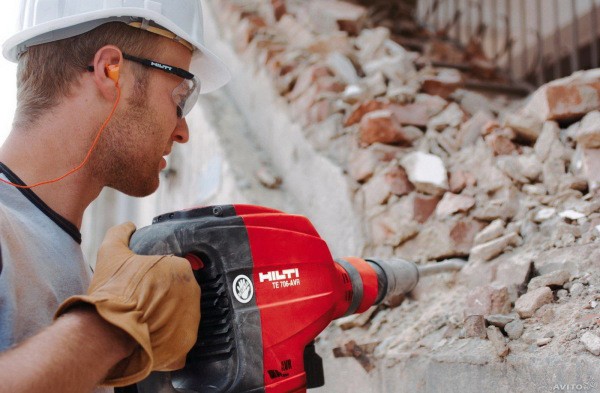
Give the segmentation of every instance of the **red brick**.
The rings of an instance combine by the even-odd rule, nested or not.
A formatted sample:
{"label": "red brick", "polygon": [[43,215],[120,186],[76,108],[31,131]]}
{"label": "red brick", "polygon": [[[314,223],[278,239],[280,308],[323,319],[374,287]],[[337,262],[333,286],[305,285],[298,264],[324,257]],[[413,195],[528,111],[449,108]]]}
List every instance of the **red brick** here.
{"label": "red brick", "polygon": [[473,245],[475,236],[484,226],[481,222],[470,219],[461,219],[452,227],[449,234],[451,239],[454,244],[454,248],[458,254],[468,255]]}
{"label": "red brick", "polygon": [[420,194],[415,194],[413,202],[413,219],[420,223],[424,223],[433,213],[437,205],[441,198],[440,196],[427,196]]}
{"label": "red brick", "polygon": [[393,116],[391,112],[387,110],[382,110],[378,111],[374,111],[363,117],[360,123],[360,133],[359,138],[362,145],[369,145],[377,142],[391,144],[410,144],[411,142],[403,132],[402,127]]}
{"label": "red brick", "polygon": [[287,13],[286,5],[284,0],[271,0],[272,7],[273,9],[273,13],[277,21],[281,19],[281,17]]}
{"label": "red brick", "polygon": [[541,87],[535,92],[527,105],[523,110],[543,121],[550,120],[576,120],[580,118],[590,111],[597,110],[600,106],[600,69],[595,69],[587,71],[578,72],[569,77],[553,81]]}
{"label": "red brick", "polygon": [[384,109],[386,109],[391,105],[387,102],[379,101],[375,100],[371,100],[360,104],[349,116],[343,124],[347,127],[359,123],[365,114],[374,111]]}

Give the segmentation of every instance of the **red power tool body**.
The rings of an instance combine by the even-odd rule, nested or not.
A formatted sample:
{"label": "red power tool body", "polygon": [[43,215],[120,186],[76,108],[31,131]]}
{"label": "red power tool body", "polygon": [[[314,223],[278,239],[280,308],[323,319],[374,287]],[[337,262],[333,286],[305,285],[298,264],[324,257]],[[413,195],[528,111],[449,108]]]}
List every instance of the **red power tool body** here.
{"label": "red power tool body", "polygon": [[[201,319],[197,343],[188,355],[185,368],[174,373],[155,373],[137,386],[138,393],[189,392],[305,392],[307,388],[320,386],[324,383],[321,360],[314,350],[314,339],[334,319],[363,311],[380,302],[391,292],[406,292],[416,285],[419,271],[410,265],[390,266],[388,262],[350,258],[334,260],[327,245],[307,218],[257,206],[243,205],[223,205],[173,212],[156,217],[151,225],[137,231],[132,237],[130,245],[135,252],[142,254],[175,254],[188,258],[201,288]],[[407,276],[401,283],[397,276]]]}

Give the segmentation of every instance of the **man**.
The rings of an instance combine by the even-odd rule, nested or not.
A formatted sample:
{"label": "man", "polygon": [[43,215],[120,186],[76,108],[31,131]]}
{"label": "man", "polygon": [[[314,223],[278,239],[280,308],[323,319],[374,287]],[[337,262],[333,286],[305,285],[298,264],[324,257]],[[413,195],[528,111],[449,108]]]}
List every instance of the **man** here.
{"label": "man", "polygon": [[11,133],[0,150],[0,353],[0,392],[89,392],[100,383],[121,386],[141,380],[153,370],[171,370],[182,367],[187,352],[194,343],[199,319],[199,290],[186,259],[170,256],[137,256],[128,249],[128,241],[135,228],[130,222],[109,230],[99,252],[96,270],[89,286],[89,270],[80,251],[80,228],[84,211],[106,185],[133,196],[145,196],[157,190],[159,174],[174,143],[186,143],[189,137],[185,116],[196,101],[198,93],[212,91],[226,82],[229,76],[223,64],[203,47],[201,10],[198,0],[108,1],[21,0],[22,30],[4,44],[3,55],[18,64],[18,89],[17,108]]}

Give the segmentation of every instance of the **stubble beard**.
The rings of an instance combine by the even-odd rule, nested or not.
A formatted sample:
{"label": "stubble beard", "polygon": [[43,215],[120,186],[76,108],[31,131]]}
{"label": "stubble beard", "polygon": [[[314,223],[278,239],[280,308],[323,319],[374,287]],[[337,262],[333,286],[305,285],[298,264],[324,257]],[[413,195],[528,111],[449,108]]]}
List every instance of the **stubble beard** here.
{"label": "stubble beard", "polygon": [[162,157],[153,150],[164,148],[160,146],[148,146],[148,141],[157,141],[155,134],[159,133],[154,112],[150,110],[146,98],[145,91],[138,91],[127,102],[125,111],[117,112],[107,126],[101,139],[96,154],[95,176],[101,179],[105,186],[113,188],[130,196],[143,197],[152,194],[159,187],[159,164]]}

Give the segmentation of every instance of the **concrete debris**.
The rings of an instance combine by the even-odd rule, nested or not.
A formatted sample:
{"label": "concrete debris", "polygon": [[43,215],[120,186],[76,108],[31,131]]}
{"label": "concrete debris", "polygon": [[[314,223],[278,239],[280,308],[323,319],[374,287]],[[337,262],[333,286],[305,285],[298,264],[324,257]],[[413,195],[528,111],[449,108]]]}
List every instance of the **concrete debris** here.
{"label": "concrete debris", "polygon": [[597,335],[593,333],[589,332],[585,332],[581,337],[581,341],[584,345],[587,350],[593,354],[597,356],[600,356],[600,337]]}
{"label": "concrete debris", "polygon": [[497,219],[493,221],[480,232],[476,236],[474,240],[474,245],[479,245],[487,242],[502,236],[505,228],[505,223],[502,219]]}
{"label": "concrete debris", "polygon": [[596,111],[591,112],[584,116],[580,123],[577,131],[576,140],[578,145],[584,148],[589,148],[591,149],[600,148],[600,111],[596,110]]}
{"label": "concrete debris", "polygon": [[436,217],[441,218],[454,214],[458,212],[466,212],[472,208],[475,204],[475,200],[473,197],[461,195],[454,194],[450,192],[446,192],[438,204],[436,208]]}
{"label": "concrete debris", "polygon": [[489,285],[474,288],[467,296],[466,303],[465,316],[474,315],[481,315],[486,316],[494,314],[505,314],[509,312],[511,308],[511,303],[508,295],[508,291],[506,287],[496,287]]}
{"label": "concrete debris", "polygon": [[518,313],[521,318],[528,318],[532,317],[537,309],[539,309],[542,305],[550,303],[553,301],[553,295],[551,290],[547,287],[543,287],[530,291],[523,295],[516,301],[515,305],[515,309]]}
{"label": "concrete debris", "polygon": [[365,114],[360,121],[360,129],[359,140],[364,145],[370,145],[374,143],[398,144],[411,145],[415,135],[405,133],[401,125],[396,119],[390,110],[378,110]]}
{"label": "concrete debris", "polygon": [[511,233],[488,242],[474,246],[470,252],[469,261],[488,261],[499,255],[508,247],[518,245],[520,238],[516,233]]}
{"label": "concrete debris", "polygon": [[509,351],[509,348],[507,344],[506,340],[504,336],[500,331],[498,327],[494,326],[487,326],[487,338],[491,341],[495,351],[498,356],[502,358],[508,355]]}
{"label": "concrete debris", "polygon": [[522,320],[520,319],[515,319],[514,321],[510,322],[505,325],[504,330],[507,334],[510,339],[515,340],[519,339],[522,335],[524,331],[524,324]]}
{"label": "concrete debris", "polygon": [[532,116],[517,114],[510,114],[506,116],[504,122],[504,126],[509,127],[516,131],[517,135],[522,138],[526,140],[531,142],[535,142],[540,134],[541,133],[543,124],[540,120]]}
{"label": "concrete debris", "polygon": [[518,317],[514,315],[492,314],[494,315],[489,315],[485,317],[486,322],[490,325],[492,325],[502,329],[509,323],[513,321]]}
{"label": "concrete debris", "polygon": [[540,121],[553,120],[578,120],[586,114],[592,111],[597,110],[600,106],[600,69],[594,69],[586,71],[580,71],[575,73],[569,77],[556,80],[548,83],[540,88],[534,93],[529,102],[524,109],[524,113],[536,118]]}
{"label": "concrete debris", "polygon": [[432,195],[440,195],[448,189],[448,178],[446,169],[441,159],[437,156],[420,152],[412,152],[401,159],[401,164],[405,169],[412,184],[414,184],[417,190]]}
{"label": "concrete debris", "polygon": [[528,285],[528,290],[531,291],[545,286],[550,287],[561,287],[572,278],[569,272],[564,270],[557,270],[557,271],[533,278]]}
{"label": "concrete debris", "polygon": [[[489,364],[507,356],[509,361],[528,351],[550,352],[562,350],[575,356],[577,336],[590,352],[598,351],[598,334],[588,331],[580,337],[581,309],[596,312],[598,305],[598,245],[600,234],[600,69],[582,71],[539,87],[524,103],[503,94],[475,93],[466,87],[479,76],[501,83],[480,42],[470,42],[464,50],[435,37],[411,36],[398,31],[399,19],[382,11],[394,8],[388,2],[340,1],[223,0],[215,3],[224,28],[243,61],[253,62],[257,79],[270,79],[275,99],[288,104],[289,117],[300,126],[312,147],[342,166],[339,172],[347,175],[353,205],[364,220],[364,254],[385,257],[397,256],[423,263],[457,257],[470,261],[461,272],[425,279],[415,291],[416,304],[408,298],[394,304],[400,312],[384,308],[363,317],[344,318],[335,326],[358,338],[335,349],[338,356],[355,356],[368,371],[376,365],[369,346],[355,342],[373,342],[372,337],[394,337],[378,347],[382,357],[398,356],[398,363],[423,347],[435,352],[453,348],[459,335],[479,339],[461,354],[487,353],[472,364]],[[267,170],[260,181],[267,187],[281,185],[281,179]],[[550,324],[557,337],[541,336],[541,327]],[[571,328],[578,331],[567,343],[562,342]],[[509,347],[503,333],[511,340]]]}
{"label": "concrete debris", "polygon": [[478,338],[485,339],[487,335],[487,330],[485,324],[485,320],[483,315],[470,315],[465,318],[464,325],[464,336],[467,338]]}

